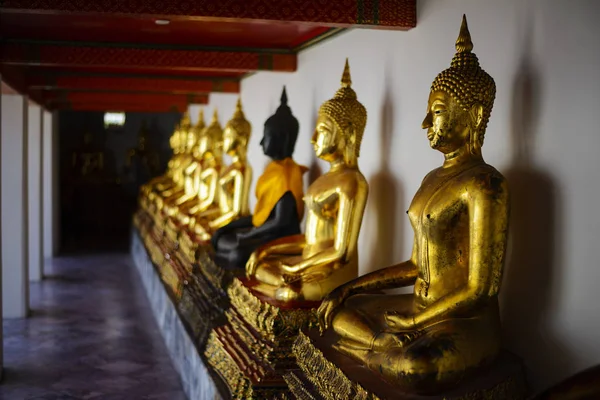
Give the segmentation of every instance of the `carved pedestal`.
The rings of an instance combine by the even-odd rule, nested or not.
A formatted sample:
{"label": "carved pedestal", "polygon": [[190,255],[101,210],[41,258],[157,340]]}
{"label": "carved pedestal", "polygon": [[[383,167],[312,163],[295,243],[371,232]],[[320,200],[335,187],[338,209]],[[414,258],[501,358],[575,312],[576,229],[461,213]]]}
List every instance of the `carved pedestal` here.
{"label": "carved pedestal", "polygon": [[162,334],[173,363],[181,378],[181,382],[189,399],[210,399],[219,400],[228,398],[227,388],[219,386],[220,380],[216,379],[214,375],[202,357],[205,344],[206,332],[203,341],[198,326],[204,327],[204,331],[211,331],[208,327],[210,322],[203,312],[197,310],[198,304],[195,299],[189,300],[187,288],[194,285],[185,285],[181,300],[176,303],[164,282],[157,266],[151,259],[145,243],[139,235],[134,231],[132,235],[132,247],[131,251],[134,264],[138,270],[149,300],[152,305],[152,310],[155,315],[157,324]]}
{"label": "carved pedestal", "polygon": [[525,399],[527,390],[522,363],[517,357],[504,351],[491,366],[483,368],[470,375],[457,387],[433,395],[422,395],[403,391],[385,380],[379,375],[359,364],[350,358],[334,350],[331,345],[333,341],[332,336],[320,337],[317,331],[313,329],[299,334],[293,346],[293,351],[296,356],[299,369],[288,372],[284,377],[294,397],[299,400],[321,400],[346,399],[379,400],[395,399],[410,400],[518,400]]}
{"label": "carved pedestal", "polygon": [[153,222],[151,216],[142,209],[140,209],[133,215],[133,223],[137,230],[141,238],[145,238],[152,226]]}
{"label": "carved pedestal", "polygon": [[284,371],[294,367],[294,356],[290,350],[299,330],[315,324],[317,302],[298,302],[294,304],[279,302],[261,295],[252,290],[253,283],[243,278],[235,278],[227,290],[232,305],[226,312],[227,323],[213,330],[208,340],[205,355],[209,363],[228,385],[233,399],[247,399],[284,398],[289,395],[286,384],[282,376]]}

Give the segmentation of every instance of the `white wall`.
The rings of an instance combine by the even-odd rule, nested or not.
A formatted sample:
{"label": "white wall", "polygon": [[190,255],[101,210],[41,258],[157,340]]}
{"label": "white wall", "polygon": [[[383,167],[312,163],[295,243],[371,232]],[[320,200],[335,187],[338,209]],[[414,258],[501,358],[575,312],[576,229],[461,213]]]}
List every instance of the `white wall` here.
{"label": "white wall", "polygon": [[[442,155],[430,149],[421,125],[431,83],[437,74],[449,66],[463,13],[467,14],[474,47],[483,68],[496,79],[497,95],[483,150],[485,159],[508,177],[512,194],[511,242],[501,296],[507,347],[524,358],[536,389],[600,361],[600,318],[597,309],[600,299],[597,247],[600,234],[600,213],[597,209],[600,138],[598,127],[598,107],[600,103],[600,23],[600,2],[592,0],[561,1],[557,0],[418,0],[418,26],[408,32],[353,30],[300,54],[298,71],[292,74],[261,72],[242,80],[242,98],[246,114],[254,128],[249,151],[257,179],[267,161],[259,147],[263,123],[277,108],[282,85],[287,85],[290,105],[301,126],[295,156],[299,162],[312,167],[314,176],[327,165],[315,159],[309,142],[319,104],[330,98],[338,88],[345,58],[349,57],[355,91],[369,113],[359,166],[370,182],[370,194],[360,238],[361,274],[408,258],[412,242],[412,232],[405,212],[424,175],[442,163]],[[235,95],[212,95],[211,106],[219,105],[223,122],[232,115]]]}
{"label": "white wall", "polygon": [[1,105],[2,109],[1,131],[2,135],[1,156],[2,169],[1,190],[2,199],[1,210],[2,218],[1,222],[2,256],[2,305],[4,318],[21,318],[26,316],[28,311],[28,261],[27,206],[28,202],[27,193],[27,134],[28,112],[27,98],[19,95],[2,95]]}
{"label": "white wall", "polygon": [[29,226],[28,237],[29,254],[28,258],[29,264],[29,277],[30,281],[39,281],[42,277],[43,262],[42,249],[42,138],[42,108],[38,105],[30,104],[28,111],[28,195],[29,202],[28,211],[28,222]]}

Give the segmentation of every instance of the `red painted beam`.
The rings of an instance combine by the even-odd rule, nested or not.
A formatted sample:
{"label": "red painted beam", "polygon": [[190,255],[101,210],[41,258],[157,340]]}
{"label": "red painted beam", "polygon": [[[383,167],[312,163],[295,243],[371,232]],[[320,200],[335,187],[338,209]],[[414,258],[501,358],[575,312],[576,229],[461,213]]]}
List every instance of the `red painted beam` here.
{"label": "red painted beam", "polygon": [[49,108],[53,110],[90,111],[96,111],[133,112],[145,112],[150,113],[173,112],[185,112],[188,108],[189,105],[185,103],[171,104],[143,104],[113,103],[109,104],[103,103],[77,103],[73,104],[69,102],[62,102],[58,103],[53,103]]}
{"label": "red painted beam", "polygon": [[45,44],[35,43],[5,43],[0,46],[0,62],[7,65],[84,67],[98,67],[105,68],[108,72],[112,68],[133,68],[141,70],[161,68],[172,70],[218,71],[243,72],[266,70],[289,72],[295,72],[297,65],[297,54],[279,54],[243,51],[238,52],[222,51],[151,49],[112,47],[101,47]]}
{"label": "red painted beam", "polygon": [[43,97],[45,101],[56,101],[67,100],[73,103],[122,102],[139,104],[150,103],[167,103],[171,102],[175,103],[182,102],[198,104],[208,104],[208,94],[193,95],[173,94],[139,93],[117,92],[83,92],[75,91],[71,92],[61,91],[45,91]]}
{"label": "red painted beam", "polygon": [[189,104],[208,104],[208,95],[204,94],[200,95],[185,95],[175,94],[131,93],[99,92],[77,92],[55,91],[44,91],[41,96],[49,108],[56,109],[87,110],[117,110],[157,112],[165,112],[175,110],[186,110]]}
{"label": "red painted beam", "polygon": [[220,1],[158,0],[136,1],[109,0],[97,1],[46,0],[3,0],[2,11],[86,14],[132,14],[165,18],[193,18],[199,20],[234,20],[285,21],[291,22],[312,23],[328,26],[345,28],[355,26],[378,27],[392,29],[409,29],[416,26],[416,0],[346,0],[334,1],[312,0],[234,0]]}
{"label": "red painted beam", "polygon": [[30,77],[28,80],[29,87],[36,89],[62,89],[95,91],[93,90],[114,91],[158,92],[173,93],[206,93],[215,92],[240,93],[240,84],[239,80],[233,79],[180,79],[133,77],[111,76],[60,76],[53,75],[51,76],[40,76]]}

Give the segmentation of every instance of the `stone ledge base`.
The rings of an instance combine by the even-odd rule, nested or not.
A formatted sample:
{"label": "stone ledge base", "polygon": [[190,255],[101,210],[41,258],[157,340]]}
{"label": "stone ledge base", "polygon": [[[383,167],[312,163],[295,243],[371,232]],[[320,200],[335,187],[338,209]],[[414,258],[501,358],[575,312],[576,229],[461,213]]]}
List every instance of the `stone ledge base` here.
{"label": "stone ledge base", "polygon": [[163,284],[137,231],[132,231],[131,252],[133,262],[139,273],[148,298],[151,304],[154,315],[174,365],[180,376],[184,390],[189,399],[196,400],[212,400],[223,399],[217,387],[210,374],[209,368],[205,365],[199,353],[195,342],[188,333],[176,309]]}

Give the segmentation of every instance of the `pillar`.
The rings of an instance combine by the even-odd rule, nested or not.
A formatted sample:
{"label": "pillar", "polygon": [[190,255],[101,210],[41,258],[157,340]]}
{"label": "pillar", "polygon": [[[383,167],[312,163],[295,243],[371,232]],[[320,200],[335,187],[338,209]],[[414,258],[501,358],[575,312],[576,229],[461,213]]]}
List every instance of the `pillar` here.
{"label": "pillar", "polygon": [[29,239],[28,243],[29,281],[38,281],[42,279],[43,275],[43,259],[42,248],[43,242],[42,219],[42,119],[42,109],[38,104],[30,103],[28,109],[28,134],[27,138],[28,154],[28,235]]}
{"label": "pillar", "polygon": [[1,188],[2,198],[1,211],[2,219],[1,223],[2,255],[2,306],[4,318],[11,318],[26,317],[28,310],[28,197],[27,175],[28,165],[27,161],[28,105],[27,97],[15,94],[2,94],[1,109]]}
{"label": "pillar", "polygon": [[43,149],[42,162],[43,166],[42,170],[43,198],[42,204],[43,206],[42,216],[43,220],[43,258],[50,258],[56,256],[58,245],[58,235],[57,231],[58,225],[58,209],[56,200],[57,190],[57,178],[56,173],[57,169],[56,162],[57,157],[56,154],[56,138],[54,120],[54,113],[44,110],[42,113],[42,145]]}
{"label": "pillar", "polygon": [[[2,145],[2,140],[1,140],[3,136],[2,131],[2,96],[1,94],[3,87],[2,77],[0,75],[0,320],[1,322],[3,317],[2,306],[2,252],[2,211]],[[0,329],[0,380],[3,375],[3,349],[4,345],[3,340],[3,329]]]}

